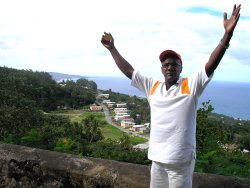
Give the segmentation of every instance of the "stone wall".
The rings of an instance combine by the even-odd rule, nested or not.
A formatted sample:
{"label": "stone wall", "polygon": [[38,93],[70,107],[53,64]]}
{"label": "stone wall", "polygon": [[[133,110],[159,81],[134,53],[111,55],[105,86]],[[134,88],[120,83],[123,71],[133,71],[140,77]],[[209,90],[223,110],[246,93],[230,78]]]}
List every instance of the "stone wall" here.
{"label": "stone wall", "polygon": [[[40,188],[72,188],[76,187],[97,188],[124,188],[145,188],[149,187],[150,167],[142,165],[92,158],[83,157],[44,150],[14,145],[4,144],[0,144],[0,188],[9,187],[17,188],[21,187]],[[250,180],[236,178],[216,175],[195,173],[193,187],[198,188],[250,188]]]}

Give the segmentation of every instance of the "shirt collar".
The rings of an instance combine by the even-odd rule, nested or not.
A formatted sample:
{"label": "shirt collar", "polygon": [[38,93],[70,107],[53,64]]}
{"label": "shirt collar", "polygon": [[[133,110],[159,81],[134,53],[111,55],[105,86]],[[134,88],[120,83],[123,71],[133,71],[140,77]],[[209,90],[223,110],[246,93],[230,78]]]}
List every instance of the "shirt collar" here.
{"label": "shirt collar", "polygon": [[[182,78],[181,76],[180,76],[176,83],[170,87],[168,91],[170,91],[176,88],[181,84]],[[163,82],[164,84],[165,86],[165,81]]]}
{"label": "shirt collar", "polygon": [[177,86],[181,84],[182,78],[181,76],[180,76],[175,85]]}

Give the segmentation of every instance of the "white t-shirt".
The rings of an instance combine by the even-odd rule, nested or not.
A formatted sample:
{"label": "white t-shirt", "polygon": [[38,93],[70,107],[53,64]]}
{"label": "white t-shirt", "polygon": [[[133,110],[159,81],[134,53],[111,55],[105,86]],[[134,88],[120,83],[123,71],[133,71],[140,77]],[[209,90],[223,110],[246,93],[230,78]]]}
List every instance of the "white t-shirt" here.
{"label": "white t-shirt", "polygon": [[[141,75],[139,71],[134,71],[133,73],[131,85],[142,91],[146,96],[150,105],[151,120],[148,159],[159,162],[172,164],[183,163],[195,158],[196,140],[196,115],[198,100],[208,82],[211,80],[212,74],[209,78],[206,74],[204,65],[204,67],[186,79],[180,77],[177,83],[166,90],[165,81],[161,81]],[[183,85],[188,86],[184,89]],[[154,84],[158,82],[157,86]]]}

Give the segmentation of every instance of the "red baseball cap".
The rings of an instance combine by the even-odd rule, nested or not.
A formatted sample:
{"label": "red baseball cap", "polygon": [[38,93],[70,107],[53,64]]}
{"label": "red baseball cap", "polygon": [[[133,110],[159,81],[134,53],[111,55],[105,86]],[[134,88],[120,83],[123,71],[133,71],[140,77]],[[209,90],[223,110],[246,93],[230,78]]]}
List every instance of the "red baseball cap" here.
{"label": "red baseball cap", "polygon": [[181,65],[182,63],[182,59],[180,55],[181,54],[179,54],[176,52],[172,50],[166,50],[162,52],[159,57],[160,61],[163,62],[166,58],[168,56],[173,56],[180,60]]}

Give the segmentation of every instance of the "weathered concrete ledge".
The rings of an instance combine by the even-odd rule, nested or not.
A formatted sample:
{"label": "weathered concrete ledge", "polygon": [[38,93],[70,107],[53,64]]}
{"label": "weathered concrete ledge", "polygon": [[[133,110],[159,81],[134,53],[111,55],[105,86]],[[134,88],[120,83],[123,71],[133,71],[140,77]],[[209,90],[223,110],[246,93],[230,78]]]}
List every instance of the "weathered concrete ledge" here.
{"label": "weathered concrete ledge", "polygon": [[[94,188],[118,188],[123,187],[130,188],[145,188],[149,187],[150,167],[142,165],[92,158],[83,157],[44,150],[8,144],[0,144],[0,187],[2,188],[6,187],[15,188],[21,187],[40,188],[67,188],[79,187]],[[250,180],[216,175],[195,173],[194,176],[194,188],[250,188]]]}

